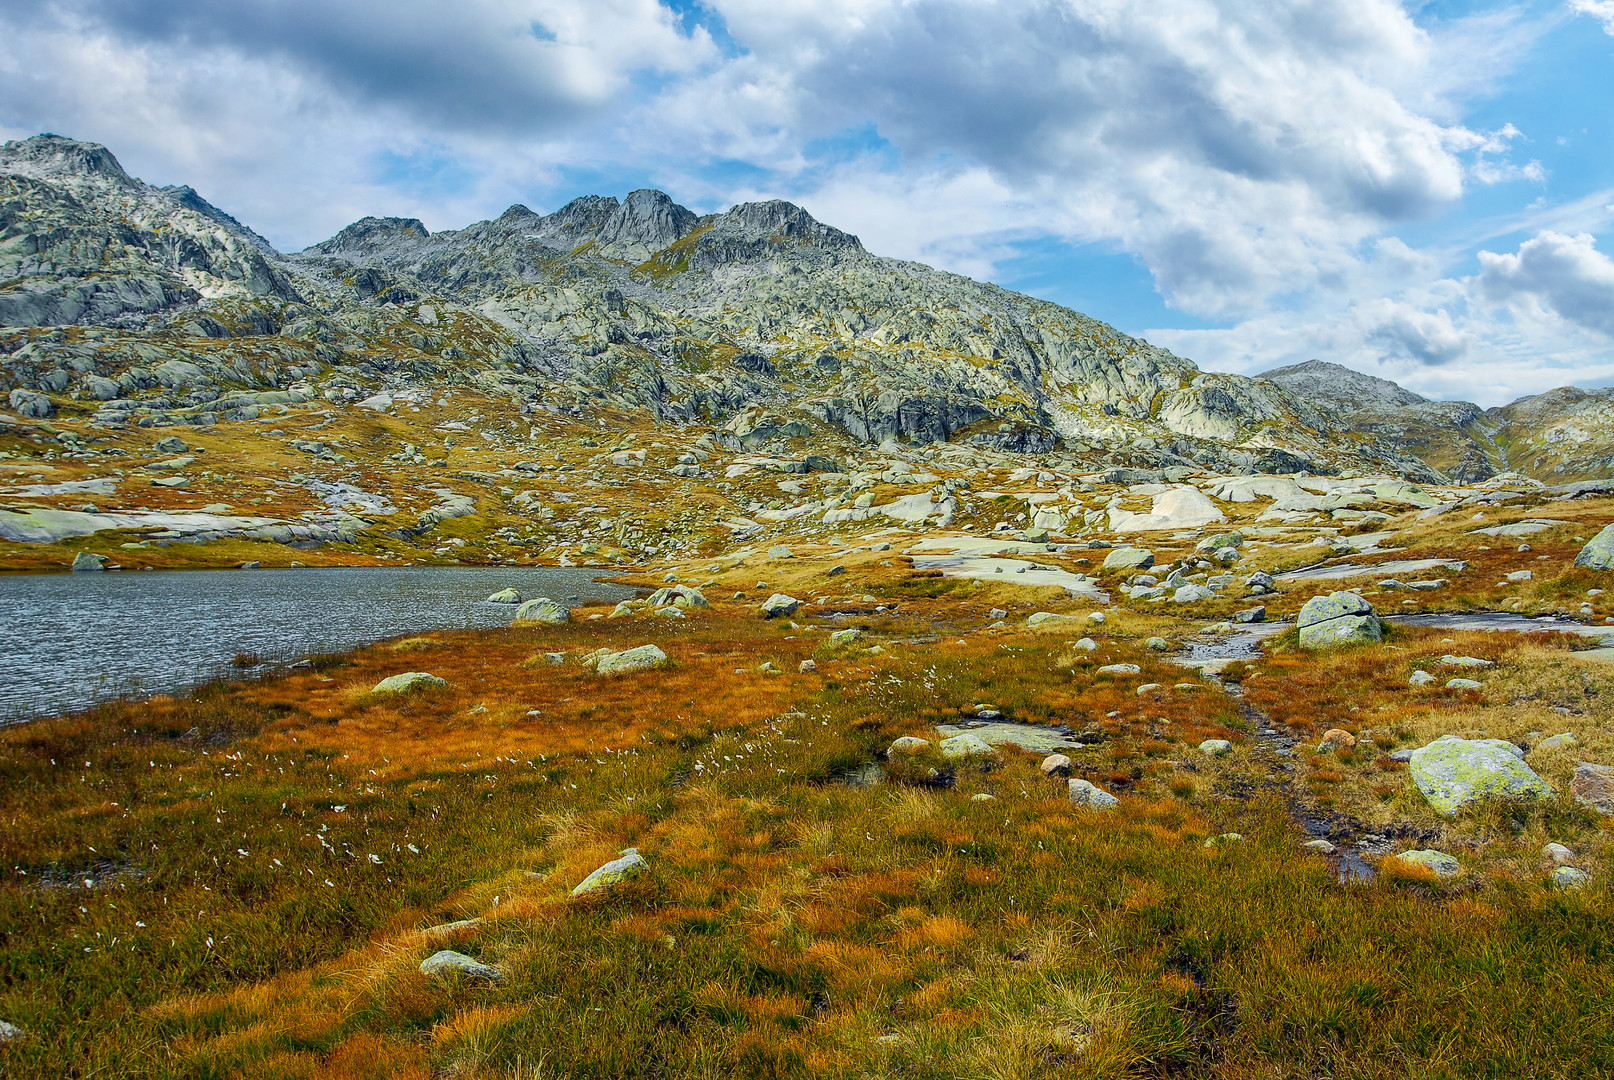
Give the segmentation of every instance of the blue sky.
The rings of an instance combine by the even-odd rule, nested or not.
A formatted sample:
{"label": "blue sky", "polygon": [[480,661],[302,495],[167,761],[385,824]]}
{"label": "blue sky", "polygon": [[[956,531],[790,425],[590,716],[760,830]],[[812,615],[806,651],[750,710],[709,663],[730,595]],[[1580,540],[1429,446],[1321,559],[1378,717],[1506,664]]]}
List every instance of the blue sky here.
{"label": "blue sky", "polygon": [[514,201],[547,211],[578,195],[658,186],[699,212],[758,197],[785,197],[861,237],[871,250],[983,278],[1078,308],[1214,369],[1252,373],[1314,357],[1345,364],[1429,394],[1495,404],[1562,385],[1614,382],[1614,0],[1531,0],[1519,3],[1403,3],[1396,0],[832,0],[319,0],[0,0],[0,137],[48,130],[108,144],[132,172],[156,183],[188,183],[289,251],[314,243],[366,213],[417,216],[435,231],[496,215]]}

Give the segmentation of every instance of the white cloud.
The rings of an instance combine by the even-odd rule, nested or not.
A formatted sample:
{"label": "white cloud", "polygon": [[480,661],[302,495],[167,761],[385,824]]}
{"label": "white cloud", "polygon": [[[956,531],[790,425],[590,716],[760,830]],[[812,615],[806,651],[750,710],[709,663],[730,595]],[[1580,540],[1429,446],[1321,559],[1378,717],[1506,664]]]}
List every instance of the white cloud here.
{"label": "white cloud", "polygon": [[1584,233],[1573,236],[1547,231],[1522,244],[1516,254],[1479,253],[1481,286],[1491,299],[1506,303],[1539,305],[1580,326],[1614,337],[1614,260],[1596,250],[1595,237]]}
{"label": "white cloud", "polygon": [[1610,35],[1614,35],[1614,0],[1570,0],[1569,6],[1571,11],[1591,15],[1602,23],[1604,31]]}

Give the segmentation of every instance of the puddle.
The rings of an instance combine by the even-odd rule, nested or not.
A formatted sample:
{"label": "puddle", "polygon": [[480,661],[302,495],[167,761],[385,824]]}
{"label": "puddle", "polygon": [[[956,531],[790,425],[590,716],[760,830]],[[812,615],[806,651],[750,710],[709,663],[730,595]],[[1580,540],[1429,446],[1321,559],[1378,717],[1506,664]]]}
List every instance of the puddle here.
{"label": "puddle", "polygon": [[1550,632],[1570,633],[1592,638],[1603,638],[1614,634],[1614,625],[1598,626],[1583,624],[1569,619],[1552,617],[1533,617],[1510,613],[1490,612],[1470,613],[1436,613],[1381,616],[1385,621],[1400,625],[1429,627],[1443,629],[1477,631]]}
{"label": "puddle", "polygon": [[1343,848],[1327,858],[1338,882],[1342,884],[1354,884],[1371,882],[1375,876],[1374,870],[1358,853]]}
{"label": "puddle", "polygon": [[1067,726],[1053,727],[1004,721],[966,721],[956,725],[938,725],[936,729],[943,739],[966,733],[973,734],[993,746],[1012,745],[1037,753],[1049,753],[1088,748],[1077,737],[1076,733]]}
{"label": "puddle", "polygon": [[1238,632],[1212,640],[1191,641],[1183,651],[1173,658],[1173,662],[1182,666],[1202,669],[1207,674],[1215,674],[1228,664],[1237,661],[1252,661],[1261,658],[1261,642],[1288,629],[1290,624],[1282,622],[1243,625]]}

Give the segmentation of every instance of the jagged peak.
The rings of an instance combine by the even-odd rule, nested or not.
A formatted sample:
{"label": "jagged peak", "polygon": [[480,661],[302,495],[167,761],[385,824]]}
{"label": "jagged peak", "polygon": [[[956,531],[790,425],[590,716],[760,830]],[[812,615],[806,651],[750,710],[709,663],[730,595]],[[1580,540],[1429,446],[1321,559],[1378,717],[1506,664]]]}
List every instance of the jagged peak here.
{"label": "jagged peak", "polygon": [[213,205],[188,185],[170,185],[159,189],[182,207],[207,218],[246,238],[266,253],[275,251],[267,239],[246,226],[227,212]]}
{"label": "jagged peak", "polygon": [[715,218],[714,229],[723,232],[734,232],[771,238],[783,237],[831,248],[847,248],[863,251],[858,237],[820,222],[802,207],[785,200],[774,199],[737,204]]}
{"label": "jagged peak", "polygon": [[56,179],[75,176],[97,176],[122,184],[133,184],[133,180],[125,171],[113,153],[101,144],[77,140],[49,133],[43,133],[26,139],[10,141],[0,145],[0,170],[41,179]]}
{"label": "jagged peak", "polygon": [[304,250],[304,254],[369,256],[427,239],[431,234],[420,220],[411,218],[367,216],[351,224],[329,239]]}

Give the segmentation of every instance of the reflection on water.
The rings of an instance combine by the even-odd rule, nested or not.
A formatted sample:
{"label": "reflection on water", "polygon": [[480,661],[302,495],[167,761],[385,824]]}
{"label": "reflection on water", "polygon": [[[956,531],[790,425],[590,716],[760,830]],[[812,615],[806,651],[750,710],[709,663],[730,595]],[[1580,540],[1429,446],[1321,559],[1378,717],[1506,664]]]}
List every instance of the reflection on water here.
{"label": "reflection on water", "polygon": [[0,576],[0,718],[16,719],[71,711],[117,695],[177,692],[224,670],[238,653],[254,653],[267,659],[287,659],[318,652],[347,650],[386,637],[437,630],[508,625],[514,610],[512,605],[485,603],[487,596],[509,585],[528,597],[545,596],[564,601],[612,601],[634,596],[633,588],[592,580],[596,571],[558,568],[468,568],[416,567],[200,571]]}

